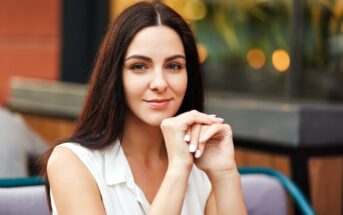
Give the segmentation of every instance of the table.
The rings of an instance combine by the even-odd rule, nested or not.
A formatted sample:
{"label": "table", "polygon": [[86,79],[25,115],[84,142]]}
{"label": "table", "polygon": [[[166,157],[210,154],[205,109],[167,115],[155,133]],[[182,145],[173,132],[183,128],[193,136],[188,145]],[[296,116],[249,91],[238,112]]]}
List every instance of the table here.
{"label": "table", "polygon": [[234,142],[236,146],[249,149],[280,154],[287,155],[290,160],[290,166],[293,180],[300,186],[306,196],[310,199],[309,173],[308,162],[310,158],[317,156],[339,156],[343,155],[343,105],[303,101],[281,102],[283,101],[266,101],[251,99],[243,99],[221,95],[212,94],[209,98],[206,106],[209,113],[216,114],[221,117],[232,126],[234,135]]}

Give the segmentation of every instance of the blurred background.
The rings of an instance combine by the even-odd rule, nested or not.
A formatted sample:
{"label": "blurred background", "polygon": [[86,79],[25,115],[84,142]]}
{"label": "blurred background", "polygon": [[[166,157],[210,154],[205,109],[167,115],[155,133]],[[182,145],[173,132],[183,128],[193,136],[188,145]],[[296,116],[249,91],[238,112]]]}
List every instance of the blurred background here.
{"label": "blurred background", "polygon": [[[305,190],[318,214],[343,214],[343,135],[343,0],[160,0],[181,14],[190,24],[196,36],[208,94],[207,109],[222,116],[231,123],[237,135],[237,151],[236,155],[239,166],[265,166],[274,168],[297,180]],[[25,162],[36,159],[46,147],[54,145],[57,141],[70,135],[75,125],[75,121],[82,105],[87,83],[98,47],[110,22],[125,8],[138,1],[130,0],[0,0],[0,103],[7,115],[24,119],[20,123],[26,125],[34,139],[41,138],[38,142],[46,142],[32,155],[25,149],[28,156],[24,158]],[[37,170],[29,161],[28,169],[14,176],[24,176],[37,174]],[[7,138],[0,138],[0,147],[6,148],[10,144]],[[15,127],[1,135],[20,135]],[[305,163],[296,168],[297,162],[302,156],[306,156]],[[0,118],[0,124],[8,122]],[[7,161],[9,166],[14,161]],[[300,174],[305,171],[305,176]]]}

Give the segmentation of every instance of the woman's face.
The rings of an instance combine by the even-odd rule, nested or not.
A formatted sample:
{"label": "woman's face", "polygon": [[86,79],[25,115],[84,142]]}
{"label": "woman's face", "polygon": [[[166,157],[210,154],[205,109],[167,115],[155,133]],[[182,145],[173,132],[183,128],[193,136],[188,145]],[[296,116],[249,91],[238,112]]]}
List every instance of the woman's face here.
{"label": "woman's face", "polygon": [[130,110],[127,114],[131,114],[146,123],[153,126],[159,126],[164,118],[174,117],[180,107],[186,92],[187,84],[187,78],[186,61],[184,48],[181,40],[177,33],[171,28],[164,26],[151,26],[143,29],[136,34],[128,48],[124,61],[123,80],[124,91],[127,105]]}

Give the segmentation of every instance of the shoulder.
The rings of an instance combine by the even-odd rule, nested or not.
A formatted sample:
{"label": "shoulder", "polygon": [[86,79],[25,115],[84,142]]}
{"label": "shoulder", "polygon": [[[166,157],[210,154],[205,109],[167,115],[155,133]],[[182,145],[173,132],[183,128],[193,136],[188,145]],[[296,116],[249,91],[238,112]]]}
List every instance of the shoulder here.
{"label": "shoulder", "polygon": [[55,170],[55,171],[62,167],[68,169],[69,165],[76,166],[74,165],[78,166],[82,164],[80,160],[73,150],[71,148],[67,147],[66,146],[65,148],[66,144],[62,144],[55,147],[54,148],[48,161],[48,163],[47,167],[48,173],[52,171],[48,171],[50,170]]}
{"label": "shoulder", "polygon": [[69,170],[71,174],[75,174],[92,175],[95,168],[95,160],[96,162],[95,156],[96,152],[87,148],[76,143],[64,143],[54,147],[52,152],[47,164],[47,170],[48,176],[56,172],[62,171],[65,176]]}
{"label": "shoulder", "polygon": [[47,166],[47,172],[50,184],[52,185],[62,184],[66,185],[71,184],[78,178],[82,178],[85,183],[90,183],[94,180],[89,171],[84,164],[76,154],[69,148],[61,146],[56,146],[53,151],[48,161]]}
{"label": "shoulder", "polygon": [[[70,151],[77,155],[88,154],[90,154],[92,150],[89,149],[77,143],[69,142],[64,143],[60,144],[56,146],[55,145],[54,152],[58,153],[62,151]],[[66,149],[68,150],[65,150]]]}
{"label": "shoulder", "polygon": [[[99,190],[96,181],[88,169],[76,154],[68,147],[61,145],[56,147],[55,147],[48,161],[47,168],[47,174],[52,194],[56,207],[59,212],[63,211],[68,213],[77,211],[76,215],[81,211],[77,209],[79,204],[86,205],[92,205],[94,206],[85,207],[90,211],[99,210],[103,210]],[[78,194],[82,193],[82,195]]]}

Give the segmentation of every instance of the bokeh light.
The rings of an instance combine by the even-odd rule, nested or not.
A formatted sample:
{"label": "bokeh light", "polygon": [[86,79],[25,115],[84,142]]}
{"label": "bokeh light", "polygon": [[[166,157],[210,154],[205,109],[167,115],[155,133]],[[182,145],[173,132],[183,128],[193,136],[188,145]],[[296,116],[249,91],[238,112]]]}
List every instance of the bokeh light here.
{"label": "bokeh light", "polygon": [[183,13],[186,19],[191,20],[199,20],[203,19],[206,15],[207,11],[206,6],[201,0],[190,0],[188,1],[187,1],[184,7],[184,13]]}
{"label": "bokeh light", "polygon": [[110,9],[111,19],[114,20],[116,16],[120,13],[125,9],[130,6],[136,3],[140,2],[140,0],[124,0],[126,1],[118,0],[111,0],[110,3]]}
{"label": "bokeh light", "polygon": [[282,49],[277,49],[279,50],[275,50],[272,54],[272,63],[276,70],[280,72],[284,72],[287,71],[290,65],[290,57],[287,51],[286,51]]}
{"label": "bokeh light", "polygon": [[246,56],[249,66],[256,70],[260,69],[264,66],[266,62],[266,58],[264,53],[261,49],[255,48],[250,50],[249,50]]}
{"label": "bokeh light", "polygon": [[206,60],[208,55],[208,51],[205,45],[201,43],[198,43],[197,46],[198,51],[199,55],[199,59],[200,63],[206,62],[204,61]]}
{"label": "bokeh light", "polygon": [[172,8],[176,11],[182,16],[184,17],[184,8],[187,1],[188,0],[163,0],[162,2]]}

